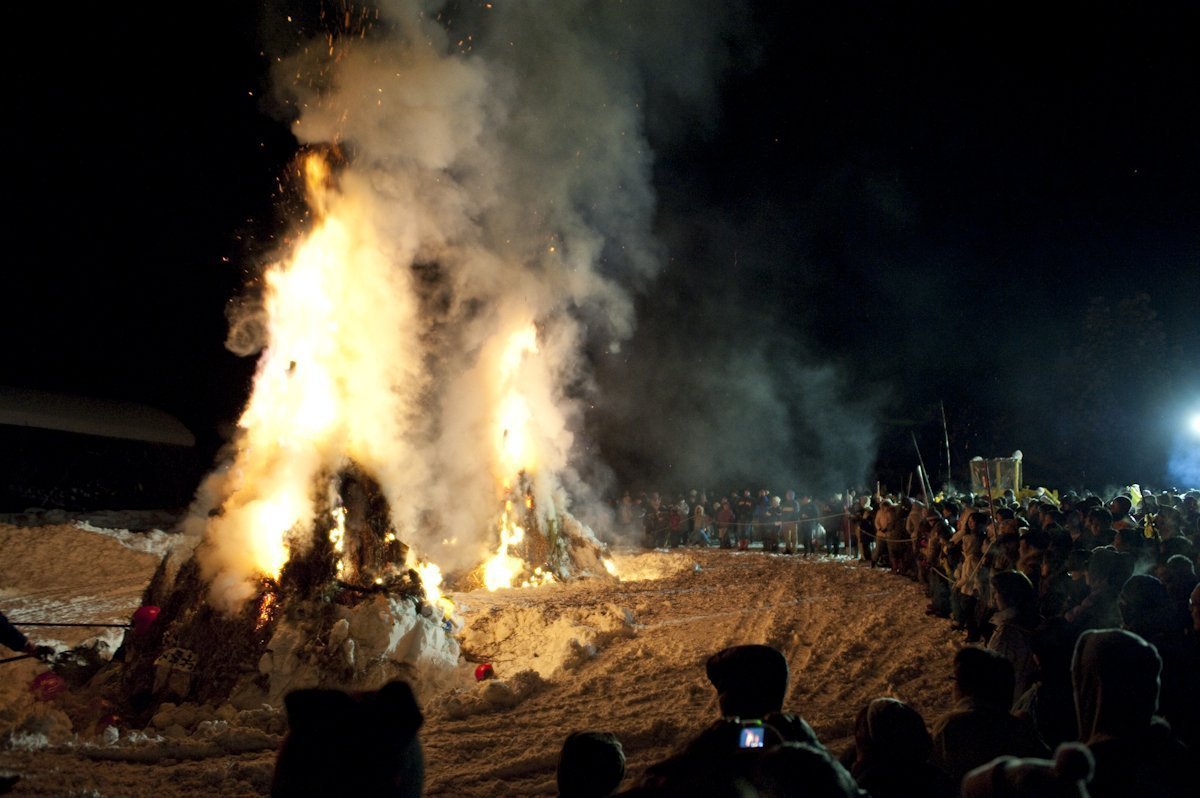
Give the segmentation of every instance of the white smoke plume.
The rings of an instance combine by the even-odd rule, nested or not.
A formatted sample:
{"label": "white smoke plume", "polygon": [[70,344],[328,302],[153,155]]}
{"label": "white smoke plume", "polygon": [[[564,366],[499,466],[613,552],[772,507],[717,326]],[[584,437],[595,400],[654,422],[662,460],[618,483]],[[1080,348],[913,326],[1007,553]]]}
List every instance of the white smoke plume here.
{"label": "white smoke plume", "polygon": [[[514,384],[520,393],[516,424],[528,435],[535,500],[544,513],[567,510],[571,494],[587,493],[571,465],[580,455],[575,437],[588,384],[581,346],[599,338],[615,348],[634,328],[631,289],[652,279],[660,263],[653,236],[652,154],[644,130],[645,69],[671,63],[662,81],[686,105],[708,92],[697,88],[720,59],[705,59],[709,42],[689,44],[669,3],[501,2],[454,6],[403,0],[387,0],[353,19],[371,18],[370,27],[312,40],[276,65],[275,84],[295,116],[292,130],[302,145],[339,145],[349,163],[317,202],[340,226],[317,233],[353,255],[353,265],[340,265],[327,277],[314,263],[308,297],[283,308],[284,283],[308,281],[302,268],[267,276],[266,307],[248,302],[232,320],[231,346],[243,354],[265,343],[235,462],[208,480],[197,503],[206,531],[202,557],[218,606],[232,607],[251,593],[252,578],[264,559],[246,539],[247,527],[305,525],[313,512],[314,479],[352,458],[381,483],[400,534],[421,555],[451,570],[476,565],[496,542],[487,538],[497,513],[498,481],[512,475],[496,432],[496,413]],[[272,326],[288,316],[304,333],[282,346]],[[333,377],[306,368],[316,355],[349,365]],[[298,417],[318,435],[300,436],[272,424],[295,425]],[[513,341],[530,331],[532,344],[514,348]],[[272,550],[265,559],[279,563],[285,552]],[[272,496],[288,496],[284,512]]]}

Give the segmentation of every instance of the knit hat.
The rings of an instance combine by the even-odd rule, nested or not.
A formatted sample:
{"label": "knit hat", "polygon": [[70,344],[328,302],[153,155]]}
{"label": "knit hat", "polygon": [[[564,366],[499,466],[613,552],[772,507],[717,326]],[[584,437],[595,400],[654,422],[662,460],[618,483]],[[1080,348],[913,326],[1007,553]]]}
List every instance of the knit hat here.
{"label": "knit hat", "polygon": [[740,717],[744,719],[760,719],[769,713],[781,709],[789,678],[788,663],[782,652],[769,646],[752,644],[729,647],[711,656],[706,663],[706,673],[717,692],[722,715]]}
{"label": "knit hat", "polygon": [[961,798],[998,798],[1010,796],[1014,798],[1089,798],[1087,784],[1091,781],[1094,769],[1094,760],[1089,750],[1082,744],[1069,742],[1060,745],[1053,760],[1003,756],[971,771],[964,778],[961,789]]}

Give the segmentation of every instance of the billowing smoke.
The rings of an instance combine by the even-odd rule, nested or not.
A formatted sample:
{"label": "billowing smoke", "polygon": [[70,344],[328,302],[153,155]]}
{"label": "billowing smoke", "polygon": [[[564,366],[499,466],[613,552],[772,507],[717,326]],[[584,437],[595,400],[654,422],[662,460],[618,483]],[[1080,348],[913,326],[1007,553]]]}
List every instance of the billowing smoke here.
{"label": "billowing smoke", "polygon": [[230,348],[246,355],[264,347],[233,462],[207,480],[195,509],[206,532],[201,554],[218,606],[232,607],[251,593],[253,575],[279,568],[288,556],[282,533],[312,519],[316,481],[352,460],[380,481],[399,532],[421,556],[449,568],[473,566],[487,554],[500,485],[526,470],[540,511],[554,515],[589,494],[575,467],[582,409],[592,387],[583,348],[598,341],[614,351],[635,327],[631,288],[648,284],[661,263],[651,231],[655,203],[645,126],[646,68],[671,63],[652,93],[686,110],[701,107],[720,57],[709,56],[716,33],[693,2],[686,17],[659,3],[642,8],[594,2],[441,4],[388,0],[372,11],[346,13],[343,33],[311,40],[276,64],[275,81],[300,143],[318,148],[337,145],[347,162],[333,174],[309,175],[313,227],[263,275],[260,298],[240,303],[231,318]]}

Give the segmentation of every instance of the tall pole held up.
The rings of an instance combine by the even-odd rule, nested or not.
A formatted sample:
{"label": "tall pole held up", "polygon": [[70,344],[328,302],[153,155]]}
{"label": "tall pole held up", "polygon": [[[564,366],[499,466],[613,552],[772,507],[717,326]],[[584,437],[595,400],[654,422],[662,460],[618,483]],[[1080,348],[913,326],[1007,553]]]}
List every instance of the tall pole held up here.
{"label": "tall pole held up", "polygon": [[946,481],[948,485],[951,480],[951,471],[950,448],[948,433],[948,428],[944,406],[944,401],[939,401],[942,416],[946,461]]}

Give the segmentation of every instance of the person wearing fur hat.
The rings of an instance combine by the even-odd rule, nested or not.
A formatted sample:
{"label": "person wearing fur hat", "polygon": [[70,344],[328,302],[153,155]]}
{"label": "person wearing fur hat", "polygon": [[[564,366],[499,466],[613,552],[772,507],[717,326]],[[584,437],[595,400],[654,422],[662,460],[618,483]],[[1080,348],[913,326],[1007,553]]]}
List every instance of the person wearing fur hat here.
{"label": "person wearing fur hat", "polygon": [[386,798],[419,798],[423,791],[424,760],[417,734],[424,720],[409,684],[395,680],[376,691],[352,694],[339,690],[313,688],[293,691],[284,698],[289,728],[277,755],[270,791],[271,798],[301,798],[307,796],[359,795]]}
{"label": "person wearing fur hat", "polygon": [[961,791],[962,798],[1090,798],[1088,785],[1092,778],[1094,765],[1093,759],[1087,748],[1077,743],[1065,743],[1058,748],[1054,760],[1031,758],[1000,757],[969,772],[963,780]]}

